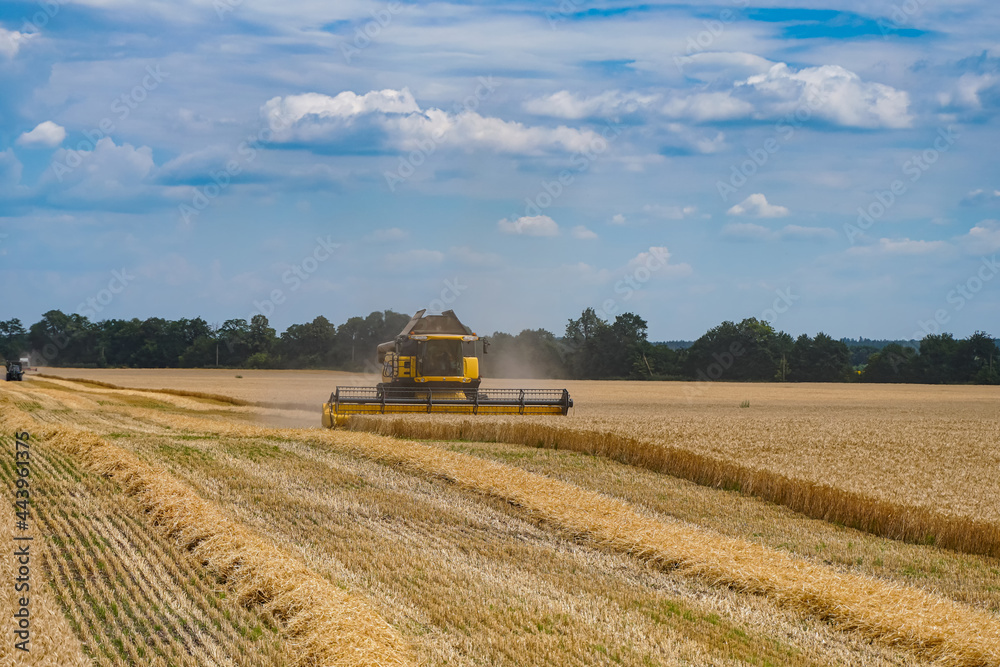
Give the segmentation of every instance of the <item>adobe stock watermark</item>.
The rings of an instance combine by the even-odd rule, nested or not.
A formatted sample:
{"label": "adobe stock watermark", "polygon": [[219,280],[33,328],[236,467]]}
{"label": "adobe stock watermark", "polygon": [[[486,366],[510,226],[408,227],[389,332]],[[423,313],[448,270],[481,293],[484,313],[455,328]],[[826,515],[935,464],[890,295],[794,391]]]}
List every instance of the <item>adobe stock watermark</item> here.
{"label": "adobe stock watermark", "polygon": [[363,25],[355,28],[353,41],[340,43],[340,49],[346,63],[350,65],[354,59],[375,42],[384,29],[390,25],[397,14],[401,12],[405,6],[400,2],[393,1],[386,4],[384,8],[369,10],[372,18]]}
{"label": "adobe stock watermark", "polygon": [[438,297],[431,300],[426,307],[425,310],[432,313],[441,313],[448,309],[470,286],[461,282],[461,278],[456,276],[454,279],[444,279],[443,286]]}
{"label": "adobe stock watermark", "polygon": [[912,26],[912,20],[922,9],[927,0],[905,0],[905,2],[894,4],[889,13],[888,20],[879,17],[876,22],[882,34],[884,40],[888,40],[891,35],[898,31],[906,28]]}
{"label": "adobe stock watermark", "polygon": [[38,32],[59,14],[63,5],[67,4],[71,0],[37,0],[36,4],[40,7],[40,11],[34,13],[30,19],[26,17],[22,19],[22,26],[19,31],[23,33],[34,32]]}
{"label": "adobe stock watermark", "polygon": [[887,213],[898,200],[909,191],[910,187],[921,179],[924,174],[936,164],[942,154],[950,150],[958,138],[958,128],[952,124],[938,130],[937,135],[929,147],[905,161],[902,166],[903,175],[907,177],[906,180],[899,178],[893,180],[886,189],[877,191],[869,204],[858,208],[858,217],[855,224],[845,223],[843,228],[848,240],[852,244]]}
{"label": "adobe stock watermark", "polygon": [[214,0],[213,7],[217,15],[219,20],[224,20],[227,14],[234,12],[238,8],[243,5],[244,0]]}
{"label": "adobe stock watermark", "polygon": [[[321,265],[330,259],[341,245],[332,241],[328,234],[325,238],[317,236],[315,245],[311,252],[281,275],[282,283],[288,287],[288,292],[295,292],[318,271]],[[275,312],[276,307],[286,303],[288,296],[282,288],[275,288],[269,293],[267,298],[253,301],[254,311],[246,318],[248,322],[256,315],[260,314],[269,317]]]}
{"label": "adobe stock watermark", "polygon": [[[706,393],[711,383],[721,380],[736,364],[746,352],[746,348],[737,341],[732,343],[728,349],[721,353],[713,353],[713,362],[696,372],[696,381],[685,383],[683,390],[686,399],[690,402]],[[791,287],[774,290],[777,297],[769,308],[765,308],[761,313],[758,319],[773,326],[779,317],[788,312],[802,297],[793,294]]]}
{"label": "adobe stock watermark", "polygon": [[75,311],[88,319],[93,319],[114,301],[115,297],[123,292],[136,277],[128,273],[126,267],[119,270],[113,270],[106,287],[100,290],[94,295],[80,302]]}
{"label": "adobe stock watermark", "polygon": [[161,70],[160,65],[145,67],[146,73],[132,89],[114,98],[110,105],[110,110],[115,116],[107,116],[100,120],[96,127],[82,132],[85,138],[77,143],[75,148],[66,150],[61,160],[53,163],[53,173],[61,183],[65,176],[80,166],[95,150],[99,141],[111,135],[117,128],[114,118],[120,123],[125,122],[133,112],[148,98],[150,93],[157,89],[170,74]]}
{"label": "adobe stock watermark", "polygon": [[781,150],[782,146],[793,138],[797,130],[811,120],[814,114],[825,106],[828,98],[812,90],[796,108],[777,121],[774,126],[775,136],[769,136],[758,148],[746,148],[747,158],[731,166],[728,180],[717,180],[716,184],[717,192],[724,203],[728,202],[731,195],[735,194],[742,188]]}
{"label": "adobe stock watermark", "polygon": [[919,328],[913,335],[913,339],[919,340],[928,335],[936,335],[943,332],[943,328],[951,319],[953,314],[959,312],[981,292],[1000,272],[1000,265],[995,254],[991,257],[982,257],[980,264],[974,272],[964,281],[958,284],[946,294],[946,302],[950,305],[950,309],[943,308],[936,310],[932,317],[927,320],[918,320],[917,324]]}
{"label": "adobe stock watermark", "polygon": [[578,176],[586,173],[601,156],[606,153],[622,131],[621,124],[609,123],[591,141],[585,150],[574,153],[570,158],[571,168],[561,170],[555,179],[551,181],[544,179],[540,182],[540,187],[536,195],[525,197],[525,205],[522,211],[509,216],[507,220],[517,220],[522,217],[534,217],[543,215],[545,210],[552,206],[576,180]]}
{"label": "adobe stock watermark", "polygon": [[778,320],[780,316],[788,312],[795,303],[799,301],[801,297],[792,293],[792,289],[788,287],[783,290],[779,289],[774,290],[777,296],[770,308],[763,310],[759,319],[772,325]]}
{"label": "adobe stock watermark", "polygon": [[[620,295],[621,301],[627,301],[649,281],[655,273],[668,265],[669,253],[665,247],[650,247],[648,252],[640,253],[646,256],[622,276],[613,287],[615,294]],[[605,299],[595,313],[602,319],[608,319],[616,315],[620,305],[617,297]]]}
{"label": "adobe stock watermark", "polygon": [[550,28],[555,30],[558,24],[567,21],[570,17],[578,12],[586,0],[561,0],[555,9],[546,10],[545,16]]}
{"label": "adobe stock watermark", "polygon": [[195,187],[190,202],[182,202],[178,207],[180,219],[184,224],[189,224],[231,185],[234,178],[242,173],[244,169],[256,159],[258,153],[273,137],[274,133],[287,128],[292,123],[286,118],[279,114],[269,117],[267,126],[263,127],[255,135],[250,135],[236,147],[235,156],[227,160],[222,169],[208,172],[208,176],[213,181],[203,186]]}
{"label": "adobe stock watermark", "polygon": [[[398,165],[395,171],[384,171],[383,175],[390,191],[395,192],[397,187],[406,181],[416,173],[436,151],[439,145],[444,141],[446,130],[440,127],[435,127],[427,138],[414,140],[416,147],[406,155],[399,157]],[[490,75],[478,77],[478,84],[472,94],[453,106],[452,114],[458,116],[464,113],[475,112],[483,101],[489,97],[501,84]]]}
{"label": "adobe stock watermark", "polygon": [[[706,19],[701,22],[704,29],[687,38],[685,56],[674,56],[673,61],[679,73],[684,74],[684,58],[706,51],[712,47],[717,39],[725,32],[726,27],[736,21],[738,17],[737,12],[729,8],[723,8],[715,19]],[[731,0],[732,4],[741,10],[750,6],[750,0]]]}

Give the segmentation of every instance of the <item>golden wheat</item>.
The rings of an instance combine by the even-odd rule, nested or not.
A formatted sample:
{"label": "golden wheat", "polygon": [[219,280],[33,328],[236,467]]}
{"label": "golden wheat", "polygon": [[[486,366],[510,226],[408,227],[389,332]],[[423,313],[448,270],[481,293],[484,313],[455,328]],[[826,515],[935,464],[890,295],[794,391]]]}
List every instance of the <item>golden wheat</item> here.
{"label": "golden wheat", "polygon": [[[202,431],[319,445],[406,468],[424,475],[449,479],[466,488],[518,504],[534,516],[618,550],[716,582],[766,595],[790,608],[827,618],[840,627],[855,628],[890,643],[913,647],[921,656],[954,664],[991,664],[998,660],[996,618],[909,588],[831,571],[772,550],[648,516],[623,503],[567,485],[492,464],[416,444],[350,434],[331,435],[240,426],[201,417],[160,412],[161,423]],[[549,428],[580,427],[557,433],[557,437],[579,438],[581,451],[600,452],[592,443],[602,442],[607,454],[622,446],[614,437],[634,437],[625,430],[654,435],[653,444],[663,442],[684,452],[718,460],[737,458],[736,451],[753,454],[766,466],[741,465],[752,472],[788,469],[788,479],[806,488],[806,496],[822,497],[807,485],[846,452],[849,472],[865,467],[855,454],[880,438],[888,444],[889,481],[864,501],[899,501],[898,479],[905,461],[898,458],[915,434],[931,435],[953,460],[958,446],[962,455],[989,461],[980,451],[997,426],[986,420],[982,393],[965,393],[961,399],[974,405],[959,406],[959,392],[946,393],[942,408],[904,410],[900,399],[894,399],[892,419],[895,431],[877,427],[888,419],[884,410],[853,404],[840,407],[856,414],[836,413],[843,421],[810,415],[800,398],[782,397],[771,405],[781,416],[741,416],[725,405],[679,407],[680,417],[657,422],[616,407],[614,416],[522,421],[521,431],[499,419],[470,421],[471,436],[478,439],[490,429],[515,433],[512,443],[545,444],[537,435]],[[951,499],[947,509],[961,516],[989,516],[984,503],[948,495],[957,485],[953,478],[949,487],[933,484],[933,493],[901,504],[904,510],[926,510],[928,497]],[[974,493],[991,487],[979,476],[956,476],[954,464],[937,474],[970,482]],[[445,428],[428,437],[448,437],[459,420],[437,417],[430,421]],[[637,457],[648,456],[649,442],[638,438],[624,454]],[[915,468],[926,475],[932,449],[919,443],[910,446],[926,456]],[[792,462],[790,454],[796,442],[806,444],[806,464]],[[140,407],[127,410],[132,416],[151,416],[159,410]],[[854,493],[840,471],[833,488]],[[755,410],[769,402],[752,396]],[[940,412],[953,411],[950,423]]]}
{"label": "golden wheat", "polygon": [[405,645],[392,628],[355,595],[349,594],[316,575],[299,562],[237,524],[168,475],[154,469],[127,452],[87,433],[65,427],[44,427],[19,410],[8,408],[0,418],[0,424],[7,427],[32,421],[33,436],[58,446],[116,481],[145,511],[149,520],[162,528],[168,536],[203,562],[236,593],[237,600],[243,605],[263,608],[283,624],[285,632],[296,647],[300,663],[307,665],[403,665],[409,662]]}
{"label": "golden wheat", "polygon": [[982,665],[1000,661],[1000,627],[993,616],[923,592],[857,575],[832,571],[767,547],[710,533],[684,524],[651,519],[624,502],[506,466],[420,444],[367,434],[347,433],[322,434],[220,423],[200,417],[185,417],[179,423],[193,428],[249,436],[263,436],[317,443],[390,464],[404,465],[420,473],[443,477],[462,486],[512,502],[533,515],[556,524],[567,530],[662,566],[676,567],[707,581],[765,595],[789,607],[824,618],[840,627],[858,630],[893,645],[906,646],[931,659],[954,665]]}

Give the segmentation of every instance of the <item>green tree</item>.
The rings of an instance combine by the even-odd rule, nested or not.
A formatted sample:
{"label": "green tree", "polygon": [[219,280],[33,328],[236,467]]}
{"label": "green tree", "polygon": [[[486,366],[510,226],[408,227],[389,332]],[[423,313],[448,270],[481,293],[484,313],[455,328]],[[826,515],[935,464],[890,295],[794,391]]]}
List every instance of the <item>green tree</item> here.
{"label": "green tree", "polygon": [[28,332],[17,317],[6,321],[0,321],[0,356],[9,360],[19,359],[21,355],[28,351]]}
{"label": "green tree", "polygon": [[851,354],[846,344],[821,332],[813,339],[803,334],[795,342],[789,359],[790,369],[788,379],[797,382],[841,382],[849,379],[851,372]]}
{"label": "green tree", "polygon": [[861,378],[862,382],[891,383],[898,383],[918,381],[917,354],[913,348],[895,343],[890,343],[869,357],[868,362],[862,371]]}
{"label": "green tree", "polygon": [[689,378],[701,380],[742,380],[765,381],[774,379],[778,372],[784,339],[779,337],[768,322],[750,318],[738,323],[727,321],[712,329],[694,342],[687,352],[683,370]]}

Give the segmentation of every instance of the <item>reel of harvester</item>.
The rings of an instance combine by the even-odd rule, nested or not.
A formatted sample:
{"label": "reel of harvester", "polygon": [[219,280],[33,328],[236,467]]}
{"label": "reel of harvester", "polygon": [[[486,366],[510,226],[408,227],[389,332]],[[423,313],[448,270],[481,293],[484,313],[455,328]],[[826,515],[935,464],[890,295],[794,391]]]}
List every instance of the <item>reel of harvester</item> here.
{"label": "reel of harvester", "polygon": [[[574,403],[565,389],[482,389],[476,345],[481,339],[458,320],[453,311],[427,316],[422,309],[416,313],[403,330],[394,340],[378,346],[378,360],[382,367],[382,382],[374,387],[337,387],[323,407],[323,426],[330,428],[344,424],[351,415],[441,413],[483,415],[511,414],[530,415],[566,415]],[[486,354],[486,340],[482,351]]]}

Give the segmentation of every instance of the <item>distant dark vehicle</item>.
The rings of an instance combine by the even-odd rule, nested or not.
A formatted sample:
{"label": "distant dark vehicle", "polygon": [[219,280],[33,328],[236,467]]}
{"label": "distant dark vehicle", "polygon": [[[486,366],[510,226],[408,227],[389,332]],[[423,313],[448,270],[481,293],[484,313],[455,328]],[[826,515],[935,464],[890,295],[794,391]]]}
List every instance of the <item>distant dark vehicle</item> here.
{"label": "distant dark vehicle", "polygon": [[10,362],[7,364],[6,381],[23,381],[23,373],[21,364],[18,362]]}

